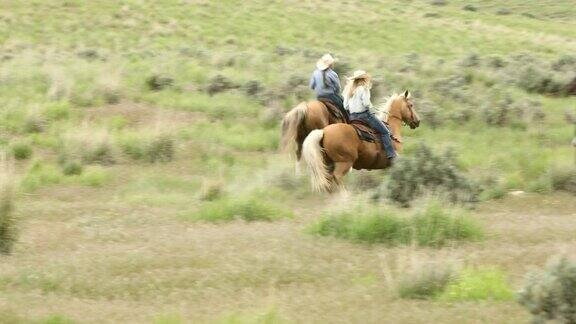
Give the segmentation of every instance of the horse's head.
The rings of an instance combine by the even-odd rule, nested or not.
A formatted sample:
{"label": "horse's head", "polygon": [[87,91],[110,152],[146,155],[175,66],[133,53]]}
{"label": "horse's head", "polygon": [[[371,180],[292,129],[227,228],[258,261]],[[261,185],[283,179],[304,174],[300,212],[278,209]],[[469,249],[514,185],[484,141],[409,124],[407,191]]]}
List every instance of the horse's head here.
{"label": "horse's head", "polygon": [[387,119],[394,118],[402,121],[412,129],[419,127],[420,122],[420,118],[417,112],[415,111],[413,102],[409,91],[406,91],[402,94],[395,94],[391,96],[386,104],[387,115]]}

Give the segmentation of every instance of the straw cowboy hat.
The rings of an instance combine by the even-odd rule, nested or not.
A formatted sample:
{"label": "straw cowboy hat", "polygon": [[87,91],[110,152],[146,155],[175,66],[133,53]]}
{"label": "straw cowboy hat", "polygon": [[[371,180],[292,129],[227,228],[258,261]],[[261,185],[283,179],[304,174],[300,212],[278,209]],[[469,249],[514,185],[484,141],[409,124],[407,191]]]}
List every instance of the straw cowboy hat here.
{"label": "straw cowboy hat", "polygon": [[367,79],[370,79],[371,77],[366,71],[362,70],[356,70],[351,77],[348,77],[348,80]]}
{"label": "straw cowboy hat", "polygon": [[325,70],[337,61],[333,56],[329,54],[325,54],[317,61],[316,66],[319,70]]}

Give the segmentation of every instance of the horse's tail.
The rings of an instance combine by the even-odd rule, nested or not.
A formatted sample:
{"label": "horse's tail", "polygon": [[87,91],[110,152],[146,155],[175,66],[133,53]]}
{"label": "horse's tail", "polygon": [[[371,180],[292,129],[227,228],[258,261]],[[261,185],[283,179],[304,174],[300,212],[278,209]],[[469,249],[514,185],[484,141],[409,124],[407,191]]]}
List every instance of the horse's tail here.
{"label": "horse's tail", "polygon": [[321,144],[324,134],[323,130],[318,129],[312,131],[306,138],[303,143],[302,156],[308,167],[311,170],[312,176],[311,180],[313,189],[317,191],[329,191],[331,187],[330,176],[324,158],[324,150]]}
{"label": "horse's tail", "polygon": [[293,155],[298,159],[299,159],[301,147],[299,146],[298,139],[305,119],[307,108],[308,108],[306,102],[302,102],[287,113],[284,118],[282,124],[282,129],[281,150],[286,153]]}

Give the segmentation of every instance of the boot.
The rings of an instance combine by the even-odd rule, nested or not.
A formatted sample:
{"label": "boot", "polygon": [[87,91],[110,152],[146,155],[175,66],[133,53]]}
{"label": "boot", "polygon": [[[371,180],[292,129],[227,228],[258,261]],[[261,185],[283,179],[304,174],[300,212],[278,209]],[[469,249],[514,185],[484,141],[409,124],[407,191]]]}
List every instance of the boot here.
{"label": "boot", "polygon": [[391,137],[389,135],[385,135],[383,134],[381,138],[383,150],[384,150],[388,159],[394,159],[397,155],[394,149]]}

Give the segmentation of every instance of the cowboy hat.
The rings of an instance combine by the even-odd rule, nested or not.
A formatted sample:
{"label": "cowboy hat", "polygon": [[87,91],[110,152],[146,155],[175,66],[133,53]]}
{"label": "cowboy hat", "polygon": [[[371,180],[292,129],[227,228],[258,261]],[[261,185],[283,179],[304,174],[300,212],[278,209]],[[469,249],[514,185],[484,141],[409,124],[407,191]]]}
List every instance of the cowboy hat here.
{"label": "cowboy hat", "polygon": [[348,77],[349,80],[364,79],[366,78],[367,79],[372,77],[365,71],[363,70],[356,70],[351,77]]}
{"label": "cowboy hat", "polygon": [[317,61],[316,66],[319,70],[325,70],[337,61],[337,59],[336,59],[329,54],[325,54]]}

